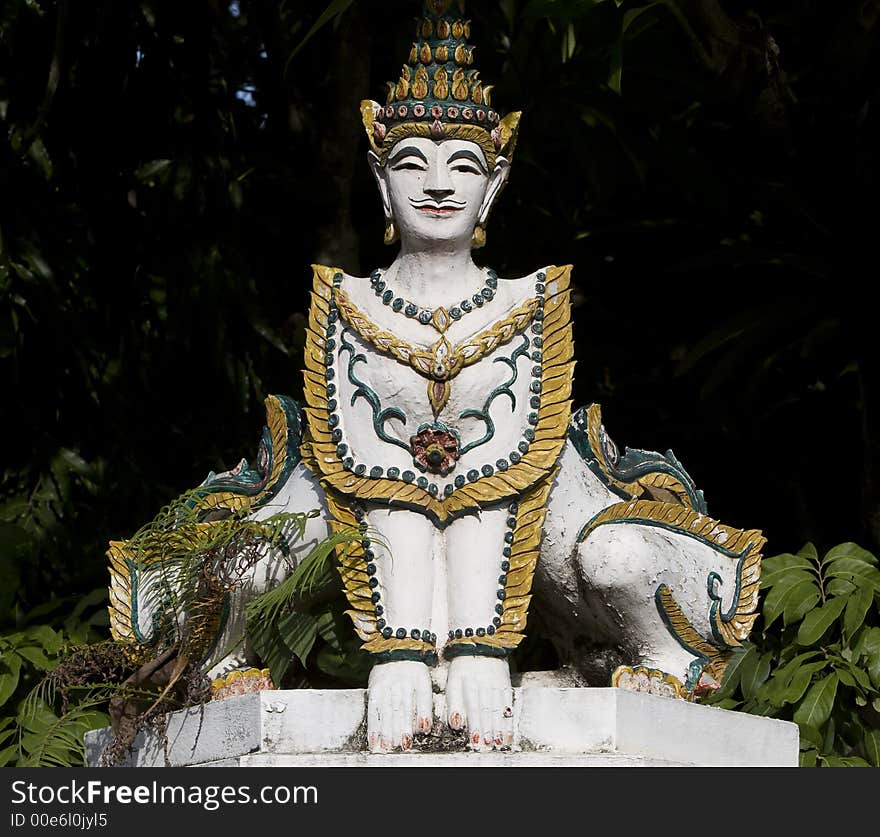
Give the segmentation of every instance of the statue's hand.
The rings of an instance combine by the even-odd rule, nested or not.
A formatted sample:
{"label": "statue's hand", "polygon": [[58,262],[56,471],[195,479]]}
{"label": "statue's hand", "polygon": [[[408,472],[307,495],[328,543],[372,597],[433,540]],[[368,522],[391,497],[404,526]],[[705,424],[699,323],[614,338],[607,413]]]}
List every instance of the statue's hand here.
{"label": "statue's hand", "polygon": [[483,750],[509,748],[513,740],[512,693],[508,661],[494,658],[460,656],[451,661],[446,688],[447,719],[450,727],[456,730],[467,729],[469,748]]}
{"label": "statue's hand", "polygon": [[424,734],[430,732],[433,721],[431,676],[426,665],[415,661],[400,661],[376,664],[370,672],[368,688],[368,714],[367,733],[370,752],[387,752],[397,748],[408,751],[412,746],[414,733]]}

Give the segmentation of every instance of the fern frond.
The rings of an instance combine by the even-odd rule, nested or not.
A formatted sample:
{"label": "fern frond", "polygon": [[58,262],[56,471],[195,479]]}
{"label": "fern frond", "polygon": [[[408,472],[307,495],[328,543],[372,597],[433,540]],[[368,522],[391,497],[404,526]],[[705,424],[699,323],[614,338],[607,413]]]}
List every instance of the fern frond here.
{"label": "fern frond", "polygon": [[82,766],[85,762],[84,736],[87,731],[109,724],[109,717],[96,708],[106,701],[102,698],[94,698],[78,704],[59,717],[46,705],[31,704],[28,714],[19,716],[20,739],[19,744],[20,754],[18,767],[35,767],[52,766],[61,767]]}
{"label": "fern frond", "polygon": [[368,536],[377,543],[382,543],[375,533],[365,533],[355,527],[348,527],[333,533],[315,547],[291,575],[275,588],[251,600],[247,608],[247,621],[249,626],[256,623],[268,624],[277,621],[285,612],[299,603],[306,601],[319,589],[321,579],[336,572],[333,556],[337,547],[359,541]]}

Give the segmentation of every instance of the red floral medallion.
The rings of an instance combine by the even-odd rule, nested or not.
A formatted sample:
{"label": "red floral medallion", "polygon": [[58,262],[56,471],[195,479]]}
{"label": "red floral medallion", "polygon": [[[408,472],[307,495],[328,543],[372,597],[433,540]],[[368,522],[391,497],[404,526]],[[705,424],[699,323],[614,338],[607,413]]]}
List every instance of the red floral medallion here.
{"label": "red floral medallion", "polygon": [[424,428],[416,435],[411,437],[410,441],[413,458],[422,468],[430,473],[444,475],[448,474],[454,467],[459,458],[459,443],[457,437],[447,429],[433,428]]}

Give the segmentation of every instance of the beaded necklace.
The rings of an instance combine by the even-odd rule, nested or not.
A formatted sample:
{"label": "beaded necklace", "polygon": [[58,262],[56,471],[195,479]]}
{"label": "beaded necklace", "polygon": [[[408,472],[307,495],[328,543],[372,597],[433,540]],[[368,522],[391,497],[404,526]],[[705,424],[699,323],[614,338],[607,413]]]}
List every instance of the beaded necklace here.
{"label": "beaded necklace", "polygon": [[376,270],[371,274],[370,283],[376,296],[395,313],[402,313],[405,317],[416,320],[423,325],[433,325],[440,333],[444,332],[450,323],[448,317],[456,321],[477,308],[481,308],[495,297],[498,284],[498,277],[496,271],[488,270],[485,286],[472,296],[449,308],[441,306],[432,311],[402,297],[389,287],[383,279],[380,271]]}

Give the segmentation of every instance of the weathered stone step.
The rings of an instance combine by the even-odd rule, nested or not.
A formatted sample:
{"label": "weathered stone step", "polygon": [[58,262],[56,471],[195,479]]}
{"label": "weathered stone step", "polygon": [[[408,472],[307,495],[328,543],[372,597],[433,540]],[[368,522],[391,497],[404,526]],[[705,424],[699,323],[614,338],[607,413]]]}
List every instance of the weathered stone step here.
{"label": "weathered stone step", "polygon": [[[364,753],[366,690],[290,690],[266,691],[230,698],[168,715],[166,736],[150,731],[142,732],[128,763],[132,766],[407,766],[744,766],[797,766],[799,737],[796,724],[614,688],[549,688],[528,686],[514,689],[514,747],[511,752],[483,753],[452,751],[448,738],[430,737],[418,752],[371,755]],[[86,735],[88,764],[98,767],[103,749],[111,738],[106,728]],[[436,695],[435,715],[442,718],[443,695]]]}

